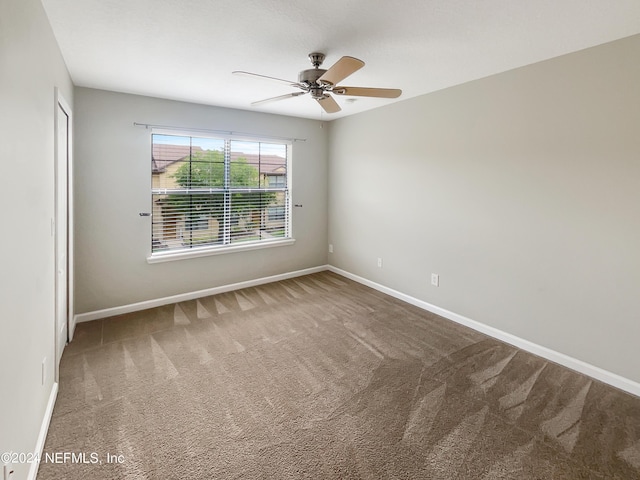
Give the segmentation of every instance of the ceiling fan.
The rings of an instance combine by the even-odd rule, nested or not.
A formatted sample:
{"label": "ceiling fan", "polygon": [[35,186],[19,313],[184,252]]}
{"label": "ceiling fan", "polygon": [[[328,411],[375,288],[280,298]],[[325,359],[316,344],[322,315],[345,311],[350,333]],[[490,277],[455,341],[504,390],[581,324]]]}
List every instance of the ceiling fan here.
{"label": "ceiling fan", "polygon": [[344,56],[327,70],[319,68],[325,59],[325,54],[317,52],[309,53],[309,58],[314,68],[301,71],[296,82],[243,71],[234,71],[233,74],[255,77],[279,82],[303,90],[250,103],[253,106],[299,96],[309,93],[321,106],[328,113],[336,113],[342,109],[330,94],[353,96],[387,98],[398,98],[403,91],[396,89],[339,86],[338,83],[364,66],[364,62],[354,57]]}

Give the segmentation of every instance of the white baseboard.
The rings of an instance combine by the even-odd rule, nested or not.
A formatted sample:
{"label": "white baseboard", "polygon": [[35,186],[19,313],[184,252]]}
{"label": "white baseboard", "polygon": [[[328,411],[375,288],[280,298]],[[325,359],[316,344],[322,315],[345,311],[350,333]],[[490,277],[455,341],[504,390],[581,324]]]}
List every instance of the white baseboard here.
{"label": "white baseboard", "polygon": [[165,305],[178,302],[186,301],[227,292],[274,282],[328,270],[327,264],[321,266],[270,276],[222,286],[155,299],[122,306],[104,309],[75,315],[73,325],[75,331],[75,323],[85,322],[122,314],[133,312]]}
{"label": "white baseboard", "polygon": [[351,273],[329,265],[328,270],[399,299],[418,307],[436,314],[524,350],[606,383],[637,396],[640,396],[640,384],[634,381],[572,357],[487,325],[431,304]]}
{"label": "white baseboard", "polygon": [[[57,396],[59,383],[54,382],[52,387],[47,405],[37,440],[34,452],[36,458],[41,458],[43,453],[44,446]],[[33,462],[31,464],[27,478],[30,480],[36,480],[39,466],[39,462]]]}

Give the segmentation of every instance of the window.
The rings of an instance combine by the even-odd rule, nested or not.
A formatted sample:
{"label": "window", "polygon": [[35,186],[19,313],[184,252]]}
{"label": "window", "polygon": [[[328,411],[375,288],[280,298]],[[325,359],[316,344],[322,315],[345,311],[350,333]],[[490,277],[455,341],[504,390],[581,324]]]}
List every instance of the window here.
{"label": "window", "polygon": [[288,172],[290,149],[289,144],[194,136],[159,134],[152,134],[152,256],[197,250],[219,250],[235,244],[258,245],[291,238]]}
{"label": "window", "polygon": [[266,175],[266,179],[268,187],[278,188],[282,188],[286,186],[286,176],[282,174],[268,174],[270,175]]}
{"label": "window", "polygon": [[284,220],[285,216],[285,211],[284,207],[276,206],[271,206],[273,207],[268,207],[268,217],[270,221]]}

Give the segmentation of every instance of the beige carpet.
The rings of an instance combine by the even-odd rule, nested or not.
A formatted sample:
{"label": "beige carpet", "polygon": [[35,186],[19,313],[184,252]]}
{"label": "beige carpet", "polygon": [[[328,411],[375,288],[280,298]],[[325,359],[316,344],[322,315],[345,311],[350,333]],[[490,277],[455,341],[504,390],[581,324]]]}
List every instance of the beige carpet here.
{"label": "beige carpet", "polygon": [[640,479],[640,399],[326,271],[322,273],[79,325],[62,359],[60,389],[44,451],[84,453],[86,457],[41,463],[38,479],[546,479]]}

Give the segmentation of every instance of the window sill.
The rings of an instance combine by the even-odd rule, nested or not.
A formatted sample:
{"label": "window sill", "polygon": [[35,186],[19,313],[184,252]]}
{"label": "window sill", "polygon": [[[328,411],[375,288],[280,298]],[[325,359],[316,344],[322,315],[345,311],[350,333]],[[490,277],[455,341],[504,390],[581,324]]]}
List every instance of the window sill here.
{"label": "window sill", "polygon": [[203,247],[191,249],[187,251],[160,253],[153,254],[146,259],[149,264],[158,263],[202,257],[240,252],[268,248],[291,245],[295,243],[295,238],[286,239],[253,243],[231,245],[223,247]]}

